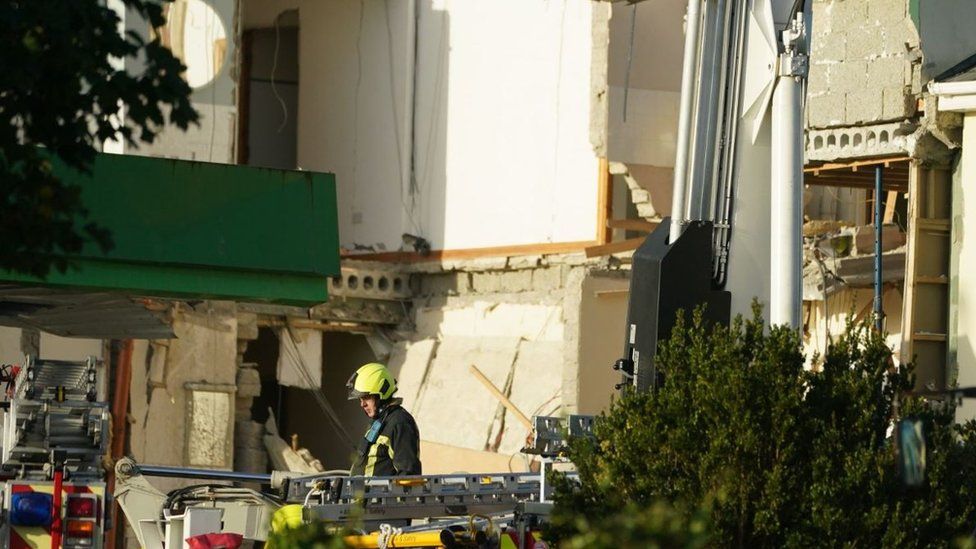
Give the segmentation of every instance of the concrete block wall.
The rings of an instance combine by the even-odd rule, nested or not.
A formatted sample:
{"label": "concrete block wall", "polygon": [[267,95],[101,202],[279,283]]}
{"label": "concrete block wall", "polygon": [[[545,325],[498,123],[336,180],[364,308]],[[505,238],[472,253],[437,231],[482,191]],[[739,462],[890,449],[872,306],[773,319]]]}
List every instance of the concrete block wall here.
{"label": "concrete block wall", "polygon": [[865,125],[908,118],[915,115],[916,100],[921,92],[921,58],[918,33],[908,11],[909,0],[813,0],[813,46],[809,79],[807,126],[813,128]]}
{"label": "concrete block wall", "polygon": [[[231,302],[204,302],[194,309],[184,308],[175,311],[172,325],[176,337],[170,340],[136,341],[132,361],[132,378],[130,388],[130,423],[129,446],[133,457],[139,462],[180,466],[188,466],[188,400],[191,392],[187,385],[193,383],[220,386],[235,386],[238,374],[237,309]],[[215,425],[217,433],[211,439],[194,442],[223,451],[233,447],[233,406],[228,417],[231,425]],[[180,485],[178,481],[160,483],[160,488],[171,489]],[[207,409],[193,412],[206,415]],[[223,466],[231,469],[232,462]],[[224,437],[226,431],[232,435]]]}
{"label": "concrete block wall", "polygon": [[[581,394],[595,391],[612,392],[612,383],[602,387],[584,387],[581,383],[581,321],[583,283],[601,261],[578,256],[529,256],[478,260],[440,265],[412,275],[418,280],[418,297],[414,300],[412,325],[404,327],[405,340],[395,344],[389,363],[399,381],[404,404],[416,417],[424,441],[476,450],[486,450],[514,456],[524,444],[528,430],[506,411],[469,369],[474,364],[527,416],[599,411],[580,409],[581,402],[604,402],[607,398],[581,398]],[[617,345],[617,338],[607,338],[608,344]]]}

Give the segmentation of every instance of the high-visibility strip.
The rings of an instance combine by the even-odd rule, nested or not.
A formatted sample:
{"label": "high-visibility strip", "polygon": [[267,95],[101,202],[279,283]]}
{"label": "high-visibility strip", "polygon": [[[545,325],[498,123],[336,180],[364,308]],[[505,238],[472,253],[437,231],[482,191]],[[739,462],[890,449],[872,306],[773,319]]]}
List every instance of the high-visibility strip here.
{"label": "high-visibility strip", "polygon": [[16,527],[11,527],[9,530],[9,549],[37,549],[37,546],[30,544],[20,533]]}
{"label": "high-visibility strip", "polygon": [[374,474],[375,466],[378,459],[378,454],[380,446],[386,446],[391,460],[393,456],[393,451],[391,446],[389,437],[385,435],[381,435],[377,437],[376,442],[370,446],[369,452],[364,470],[364,476],[373,476]]}
{"label": "high-visibility strip", "polygon": [[37,527],[15,526],[11,525],[9,529],[11,549],[14,548],[17,542],[22,549],[48,549],[51,547],[52,539],[51,531],[46,527]]}

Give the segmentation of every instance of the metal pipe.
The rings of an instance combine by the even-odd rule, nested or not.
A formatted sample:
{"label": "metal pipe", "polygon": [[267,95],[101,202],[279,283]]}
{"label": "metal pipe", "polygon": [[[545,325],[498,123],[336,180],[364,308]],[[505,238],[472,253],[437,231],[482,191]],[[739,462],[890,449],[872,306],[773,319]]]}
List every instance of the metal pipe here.
{"label": "metal pipe", "polygon": [[232,471],[200,469],[192,468],[140,464],[137,469],[142,475],[147,476],[189,479],[203,479],[248,482],[271,483],[271,474],[249,473]]}
{"label": "metal pipe", "polygon": [[694,157],[689,167],[691,186],[689,194],[689,219],[715,220],[715,175],[720,146],[717,136],[720,125],[724,120],[724,113],[722,109],[723,94],[728,68],[727,50],[728,46],[728,15],[726,7],[727,0],[707,1],[703,9],[700,63],[695,112],[696,119],[695,123],[696,129],[693,140]]}
{"label": "metal pipe", "polygon": [[690,150],[691,128],[693,117],[692,111],[695,86],[701,18],[701,0],[689,0],[687,11],[687,28],[684,46],[677,143],[673,183],[673,192],[670,233],[670,242],[675,242],[680,235],[687,220],[686,216],[688,163]]}
{"label": "metal pipe", "polygon": [[[115,370],[115,380],[111,410],[111,416],[114,420],[111,429],[110,455],[113,460],[118,460],[122,458],[125,450],[128,424],[127,418],[132,372],[132,358],[134,346],[133,339],[122,340],[117,363],[112,365]],[[113,528],[107,532],[106,547],[115,548],[116,538],[119,528]],[[115,470],[113,469],[108,473],[107,486],[109,493],[114,493],[116,485]],[[121,524],[119,515],[120,507],[114,504],[111,510],[112,524]]]}
{"label": "metal pipe", "polygon": [[875,226],[874,297],[875,329],[881,333],[883,326],[883,317],[882,286],[883,281],[882,272],[882,232],[883,228],[882,209],[883,175],[883,166],[878,164],[875,168],[874,222]]}
{"label": "metal pipe", "polygon": [[803,91],[802,78],[791,75],[778,76],[773,97],[772,126],[772,138],[770,266],[770,322],[774,325],[788,325],[796,330],[800,325],[800,311],[802,300],[802,212],[803,162]]}

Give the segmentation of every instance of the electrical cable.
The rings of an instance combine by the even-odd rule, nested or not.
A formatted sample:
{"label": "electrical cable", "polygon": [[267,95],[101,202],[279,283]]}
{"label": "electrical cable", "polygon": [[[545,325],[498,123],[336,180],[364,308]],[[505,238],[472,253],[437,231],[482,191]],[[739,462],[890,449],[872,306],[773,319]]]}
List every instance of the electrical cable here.
{"label": "electrical cable", "polygon": [[[290,326],[275,331],[281,343],[280,348],[284,350],[290,357],[301,377],[312,393],[314,399],[321,410],[332,423],[335,431],[351,450],[356,448],[352,438],[346,430],[334,408],[325,396],[320,385],[316,383],[305,362],[304,358],[298,348],[297,340]],[[282,333],[287,333],[292,346],[286,344]]]}
{"label": "electrical cable", "polygon": [[[385,23],[387,35],[387,51],[389,66],[389,73],[391,105],[393,116],[393,131],[396,144],[397,166],[400,184],[399,191],[400,202],[409,221],[412,233],[423,234],[415,217],[415,209],[408,207],[404,195],[404,189],[403,184],[404,180],[403,159],[404,153],[402,149],[401,133],[399,125],[400,121],[394,86],[394,69],[393,56],[394,52],[393,43],[393,36],[389,11],[391,3],[387,2],[384,7]],[[413,105],[407,105],[406,109],[413,109]],[[412,155],[412,151],[407,151],[408,154]],[[408,178],[407,183],[409,188],[410,182]],[[405,129],[409,131],[410,127]]]}
{"label": "electrical cable", "polygon": [[275,42],[270,80],[271,89],[273,94],[281,106],[282,114],[282,120],[276,132],[280,134],[287,124],[288,118],[288,111],[286,103],[278,91],[276,85],[276,73],[278,62],[280,43],[280,21],[286,12],[283,11],[276,16],[274,20]]}

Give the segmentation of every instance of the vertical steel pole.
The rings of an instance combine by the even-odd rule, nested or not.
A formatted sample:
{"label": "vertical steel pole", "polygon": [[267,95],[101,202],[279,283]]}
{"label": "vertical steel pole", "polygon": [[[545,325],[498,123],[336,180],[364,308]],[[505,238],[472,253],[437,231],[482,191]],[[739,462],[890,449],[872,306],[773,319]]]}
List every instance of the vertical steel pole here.
{"label": "vertical steel pole", "polygon": [[883,327],[882,282],[882,204],[883,180],[883,165],[878,165],[875,169],[875,189],[874,212],[875,236],[875,259],[874,302],[875,324],[876,330],[880,332]]}
{"label": "vertical steel pole", "polygon": [[800,310],[802,303],[802,245],[803,147],[803,88],[801,80],[791,75],[779,77],[773,97],[772,128],[772,150],[770,262],[770,323],[774,325],[788,325],[795,329],[800,327]]}
{"label": "vertical steel pole", "polygon": [[770,285],[769,316],[771,325],[786,325],[799,330],[802,301],[802,257],[804,124],[803,123],[805,82],[808,74],[808,59],[804,46],[807,34],[804,16],[798,15],[781,34],[784,51],[780,53],[777,65],[777,76],[772,101],[771,121],[772,125],[770,215]]}
{"label": "vertical steel pole", "polygon": [[701,23],[701,0],[689,0],[687,11],[687,27],[684,46],[681,91],[679,105],[679,115],[675,166],[673,178],[673,190],[670,235],[670,242],[675,242],[681,234],[687,219],[687,189],[690,159],[692,138],[691,129],[694,118],[694,101],[698,71],[698,58]]}

